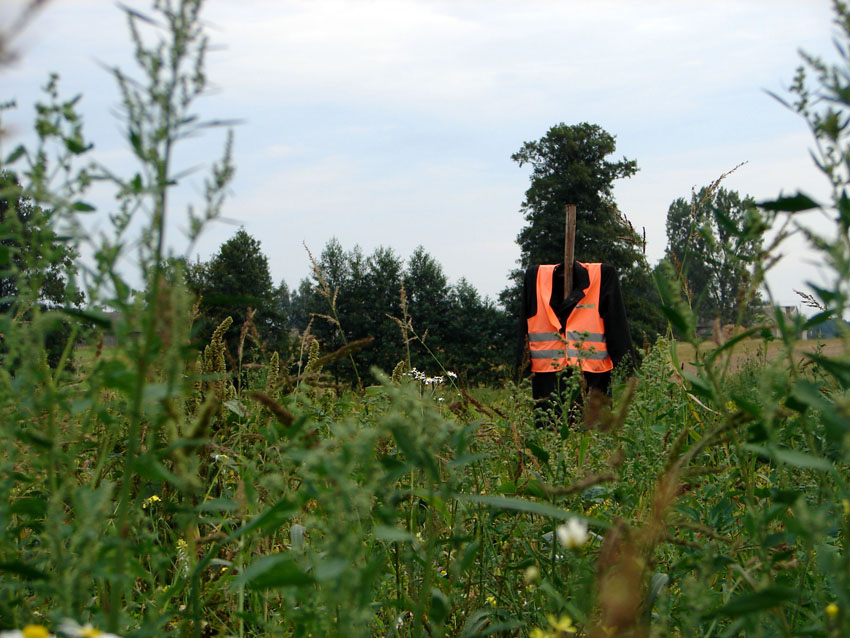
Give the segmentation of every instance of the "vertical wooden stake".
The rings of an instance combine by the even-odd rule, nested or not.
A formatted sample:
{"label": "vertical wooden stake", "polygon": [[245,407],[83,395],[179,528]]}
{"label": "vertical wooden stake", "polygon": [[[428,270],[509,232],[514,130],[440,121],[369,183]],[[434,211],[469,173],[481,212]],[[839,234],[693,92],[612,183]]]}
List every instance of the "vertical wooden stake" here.
{"label": "vertical wooden stake", "polygon": [[570,293],[572,288],[572,283],[574,256],[575,230],[576,228],[576,205],[572,204],[565,205],[566,225],[564,256],[564,299],[566,299]]}

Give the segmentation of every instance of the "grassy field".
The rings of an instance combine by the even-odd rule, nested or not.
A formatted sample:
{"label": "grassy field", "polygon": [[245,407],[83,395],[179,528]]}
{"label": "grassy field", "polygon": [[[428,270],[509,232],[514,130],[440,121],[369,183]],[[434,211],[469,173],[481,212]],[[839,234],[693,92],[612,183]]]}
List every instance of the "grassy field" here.
{"label": "grassy field", "polygon": [[[846,573],[847,497],[843,462],[823,446],[833,440],[825,405],[786,407],[789,394],[805,401],[804,386],[753,383],[756,364],[684,387],[672,375],[668,343],[657,343],[634,378],[619,385],[610,407],[588,400],[583,413],[569,408],[535,416],[527,382],[479,392],[469,401],[447,376],[440,384],[405,375],[371,385],[363,394],[328,389],[321,368],[295,379],[273,358],[238,380],[221,355],[221,332],[195,363],[176,342],[157,353],[146,372],[134,422],[134,345],[123,344],[107,354],[85,349],[83,365],[50,392],[23,385],[26,369],[7,381],[21,401],[4,403],[3,447],[6,535],[0,538],[0,621],[10,627],[71,617],[132,636],[534,636],[753,636],[842,636]],[[756,349],[748,342],[739,357],[748,358]]]}
{"label": "grassy field", "polygon": [[[750,363],[758,365],[763,361],[771,361],[783,356],[787,347],[783,341],[779,340],[766,341],[759,339],[747,339],[739,343],[730,354],[729,360],[730,370],[735,371]],[[841,339],[828,339],[799,340],[794,342],[793,347],[794,358],[798,361],[805,361],[805,353],[818,353],[824,356],[831,357],[840,356],[846,352],[846,346]],[[684,365],[684,370],[691,372],[696,370],[694,363],[696,348],[692,344],[685,342],[677,342],[676,347],[676,353],[680,365]],[[702,352],[718,347],[714,342],[703,342],[699,347]]]}

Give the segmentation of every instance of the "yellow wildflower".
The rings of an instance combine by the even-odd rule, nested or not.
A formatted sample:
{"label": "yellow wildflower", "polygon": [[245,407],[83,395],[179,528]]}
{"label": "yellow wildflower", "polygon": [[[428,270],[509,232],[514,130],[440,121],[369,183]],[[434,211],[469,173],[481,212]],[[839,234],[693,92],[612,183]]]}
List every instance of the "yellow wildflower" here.
{"label": "yellow wildflower", "polygon": [[156,495],[152,495],[143,501],[142,506],[143,509],[147,509],[150,505],[157,502],[161,502],[161,498]]}
{"label": "yellow wildflower", "polygon": [[835,619],[838,615],[839,611],[839,607],[834,603],[830,603],[825,609],[827,616],[831,619]]}
{"label": "yellow wildflower", "polygon": [[573,624],[571,617],[564,615],[557,619],[556,620],[555,616],[550,614],[551,615],[547,615],[547,620],[556,632],[561,633],[576,633],[577,629]]}
{"label": "yellow wildflower", "polygon": [[49,638],[50,634],[44,626],[40,625],[34,625],[30,624],[23,627],[21,634],[24,638]]}
{"label": "yellow wildflower", "polygon": [[530,638],[550,638],[550,634],[548,632],[544,632],[541,628],[536,627],[531,630],[530,634]]}

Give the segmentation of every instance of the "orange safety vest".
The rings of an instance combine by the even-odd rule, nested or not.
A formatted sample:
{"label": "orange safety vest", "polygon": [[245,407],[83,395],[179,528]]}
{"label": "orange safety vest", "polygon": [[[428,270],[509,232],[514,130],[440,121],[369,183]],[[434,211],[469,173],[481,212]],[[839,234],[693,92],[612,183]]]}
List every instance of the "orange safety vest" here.
{"label": "orange safety vest", "polygon": [[569,366],[580,366],[584,372],[600,373],[613,370],[613,363],[607,352],[604,321],[599,314],[599,302],[601,282],[601,263],[586,264],[577,262],[588,270],[590,282],[584,296],[577,304],[568,317],[564,331],[560,330],[560,322],[550,303],[555,265],[539,265],[536,284],[537,313],[527,320],[532,372],[555,372]]}

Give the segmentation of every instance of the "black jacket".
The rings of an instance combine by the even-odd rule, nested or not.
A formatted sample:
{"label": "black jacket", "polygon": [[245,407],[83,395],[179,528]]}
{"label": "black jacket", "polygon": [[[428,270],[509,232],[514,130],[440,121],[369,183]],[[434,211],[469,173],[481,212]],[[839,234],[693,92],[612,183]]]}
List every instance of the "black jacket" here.
{"label": "black jacket", "polygon": [[[616,270],[612,265],[602,263],[601,270],[599,312],[605,323],[606,344],[608,353],[615,367],[627,355],[632,352],[632,344],[623,301]],[[565,300],[563,293],[564,280],[562,263],[556,266],[553,277],[552,294],[550,303],[561,323],[560,329],[563,331],[567,318],[577,303],[583,298],[585,289],[589,286],[589,276],[587,270],[577,262],[573,264],[573,288]],[[525,272],[517,345],[516,361],[517,367],[521,365],[526,347],[527,319],[537,314],[537,283],[538,265],[531,265]],[[610,373],[584,373],[589,386],[606,390],[610,381]],[[537,388],[543,392],[549,384],[545,377],[554,377],[554,373],[535,373],[535,377],[544,377],[533,385],[535,398],[539,398]]]}

